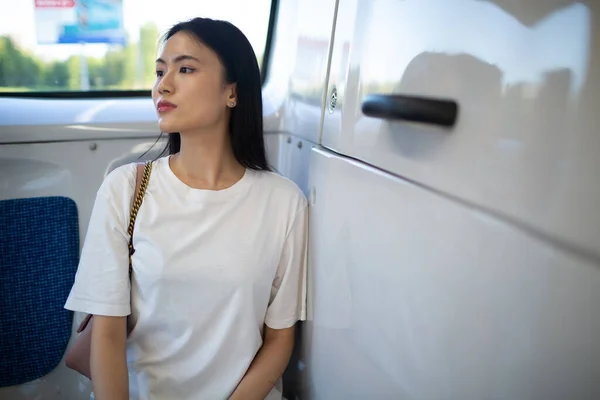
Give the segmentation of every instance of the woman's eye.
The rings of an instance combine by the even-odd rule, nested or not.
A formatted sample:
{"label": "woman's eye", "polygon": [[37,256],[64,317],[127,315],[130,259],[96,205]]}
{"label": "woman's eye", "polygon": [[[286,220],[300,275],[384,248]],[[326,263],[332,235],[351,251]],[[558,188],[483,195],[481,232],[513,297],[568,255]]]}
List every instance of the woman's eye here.
{"label": "woman's eye", "polygon": [[162,72],[164,71],[157,70],[156,72],[156,76],[158,77],[162,77],[164,73]]}
{"label": "woman's eye", "polygon": [[180,72],[185,74],[190,73],[194,71],[192,68],[186,67],[181,67]]}

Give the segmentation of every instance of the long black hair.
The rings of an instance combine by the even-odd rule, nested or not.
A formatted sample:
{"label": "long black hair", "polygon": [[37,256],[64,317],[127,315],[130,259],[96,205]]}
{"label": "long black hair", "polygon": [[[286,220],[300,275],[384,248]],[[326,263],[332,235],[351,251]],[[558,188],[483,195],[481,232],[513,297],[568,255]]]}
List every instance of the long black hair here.
{"label": "long black hair", "polygon": [[[165,42],[177,33],[182,31],[192,34],[205,45],[216,53],[224,67],[226,83],[236,83],[237,105],[230,110],[229,133],[234,155],[238,162],[246,168],[257,170],[271,170],[267,162],[263,133],[263,118],[261,76],[256,56],[250,43],[247,38],[239,29],[229,22],[204,18],[196,18],[178,23],[167,31],[162,40]],[[181,138],[179,133],[168,133],[168,143],[162,154],[174,154],[180,151]]]}

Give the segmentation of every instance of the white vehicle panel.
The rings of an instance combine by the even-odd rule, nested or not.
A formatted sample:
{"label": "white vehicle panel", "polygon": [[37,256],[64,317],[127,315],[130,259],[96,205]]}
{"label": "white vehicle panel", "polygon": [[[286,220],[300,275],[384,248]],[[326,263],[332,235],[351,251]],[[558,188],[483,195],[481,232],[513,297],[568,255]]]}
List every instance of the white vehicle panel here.
{"label": "white vehicle panel", "polygon": [[312,150],[310,177],[311,204],[310,225],[310,313],[304,337],[308,392],[313,399],[506,399],[572,399],[591,400],[600,398],[600,312],[600,267],[482,213],[380,171],[322,150]]}
{"label": "white vehicle panel", "polygon": [[[325,147],[482,207],[499,216],[527,226],[600,259],[600,180],[596,177],[600,167],[600,112],[600,2],[555,1],[393,0],[340,0],[332,55],[329,93],[335,87],[340,94],[337,108],[325,114],[322,143]],[[378,119],[364,116],[361,110],[362,101],[371,94],[418,96],[455,100],[459,104],[458,119],[454,128],[396,120]]]}

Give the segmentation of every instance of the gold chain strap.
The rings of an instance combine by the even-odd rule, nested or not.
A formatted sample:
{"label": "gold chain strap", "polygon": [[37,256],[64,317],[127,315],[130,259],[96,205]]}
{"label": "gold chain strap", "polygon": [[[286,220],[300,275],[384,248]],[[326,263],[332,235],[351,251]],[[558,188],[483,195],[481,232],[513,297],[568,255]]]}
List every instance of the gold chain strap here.
{"label": "gold chain strap", "polygon": [[136,197],[133,202],[131,210],[129,223],[127,231],[129,235],[129,271],[131,275],[132,264],[131,266],[131,257],[135,251],[133,247],[133,232],[136,218],[142,203],[148,184],[150,175],[152,168],[152,162],[148,161],[145,165],[139,190]]}

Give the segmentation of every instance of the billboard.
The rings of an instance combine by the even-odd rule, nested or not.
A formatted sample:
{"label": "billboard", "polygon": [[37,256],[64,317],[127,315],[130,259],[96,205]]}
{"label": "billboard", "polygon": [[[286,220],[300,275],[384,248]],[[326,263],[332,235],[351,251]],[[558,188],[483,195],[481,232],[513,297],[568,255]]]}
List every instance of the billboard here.
{"label": "billboard", "polygon": [[125,44],[126,35],[123,23],[123,0],[34,0],[37,37],[38,44],[55,44],[102,43]]}

